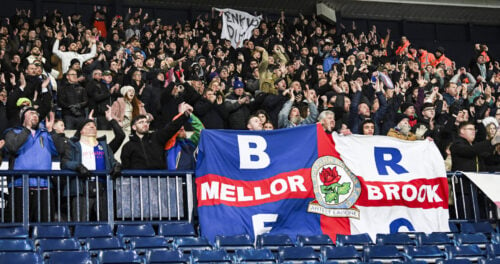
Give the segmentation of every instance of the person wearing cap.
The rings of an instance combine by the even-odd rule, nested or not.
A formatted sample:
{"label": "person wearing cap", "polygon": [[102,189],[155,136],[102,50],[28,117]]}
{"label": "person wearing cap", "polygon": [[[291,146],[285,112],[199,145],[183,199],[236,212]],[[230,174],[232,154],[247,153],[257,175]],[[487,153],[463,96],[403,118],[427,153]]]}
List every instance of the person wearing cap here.
{"label": "person wearing cap", "polygon": [[393,129],[392,127],[387,134],[387,136],[394,137],[399,139],[411,141],[415,141],[417,139],[416,135],[411,132],[411,127],[409,123],[409,119],[407,115],[399,113],[396,116],[395,121],[396,125]]}
{"label": "person wearing cap", "polygon": [[168,140],[171,139],[188,120],[193,110],[191,106],[185,103],[179,104],[178,113],[182,114],[176,119],[161,129],[151,132],[149,128],[150,123],[148,119],[145,115],[140,115],[134,118],[130,123],[132,132],[129,141],[123,146],[121,154],[121,159],[124,169],[166,169],[165,154],[165,150],[164,149]]}
{"label": "person wearing cap", "polygon": [[61,59],[62,65],[62,72],[63,74],[67,72],[69,68],[71,60],[76,59],[80,60],[80,64],[96,56],[96,37],[91,37],[90,39],[91,49],[90,53],[82,54],[77,53],[77,47],[76,43],[71,43],[66,51],[61,51],[59,48],[59,44],[63,37],[63,32],[57,32],[56,39],[53,44],[52,53]]}
{"label": "person wearing cap", "polygon": [[[93,176],[91,171],[105,171],[109,173],[114,180],[121,172],[121,164],[116,161],[113,154],[113,151],[106,141],[106,136],[97,138],[97,132],[96,123],[91,119],[86,119],[79,124],[74,137],[69,140],[69,147],[62,160],[61,168],[76,171],[79,177],[73,177],[70,181],[70,191],[69,195],[65,189],[63,192],[63,196],[71,197],[71,214],[72,220],[81,221],[101,221],[107,219],[106,179],[102,176]],[[97,208],[97,196],[99,199],[99,208]],[[86,200],[87,194],[89,198]],[[89,215],[86,214],[89,210]]]}
{"label": "person wearing cap", "polygon": [[127,134],[130,134],[131,121],[136,117],[140,115],[145,115],[150,123],[153,119],[153,116],[146,111],[143,103],[139,99],[136,95],[134,87],[130,86],[124,86],[119,90],[123,97],[118,98],[111,107],[111,111],[120,125]]}
{"label": "person wearing cap", "polygon": [[436,108],[434,103],[429,102],[425,102],[422,107],[421,113],[418,118],[417,124],[412,127],[412,132],[416,134],[418,140],[423,139],[427,137],[430,137],[434,139],[438,139],[438,125],[436,121]]}
{"label": "person wearing cap", "polygon": [[229,114],[228,118],[229,128],[234,129],[242,130],[246,129],[247,124],[245,122],[249,117],[253,107],[253,100],[252,96],[248,93],[244,93],[244,86],[243,82],[236,78],[233,84],[233,92],[226,96],[225,104],[226,110]]}
{"label": "person wearing cap", "polygon": [[[39,114],[35,108],[26,105],[20,112],[20,118],[22,126],[7,129],[5,133],[5,148],[10,155],[9,164],[9,170],[52,170],[52,156],[58,156],[58,151],[51,135],[54,122],[54,113],[49,114],[50,118],[46,118],[44,127],[39,127]],[[30,175],[28,185],[30,189],[29,217],[30,221],[50,221],[50,214],[45,206],[38,208],[38,192],[36,191],[40,186],[40,194],[41,204],[46,205],[50,189],[50,183],[46,177],[39,178],[35,175]],[[17,199],[12,199],[8,204],[10,210],[14,206],[14,217],[16,222],[22,221],[23,212],[22,211],[23,204],[22,193],[23,182],[22,177],[18,176],[13,181],[9,183],[9,187],[14,186],[14,195],[10,197],[17,197]],[[41,211],[41,219],[37,219],[38,209]]]}
{"label": "person wearing cap", "polygon": [[79,84],[77,77],[77,72],[71,68],[66,74],[67,84],[62,86],[58,93],[58,104],[62,109],[63,119],[67,129],[76,129],[80,123],[85,120],[85,109],[88,104],[88,99],[87,92],[84,87]]}

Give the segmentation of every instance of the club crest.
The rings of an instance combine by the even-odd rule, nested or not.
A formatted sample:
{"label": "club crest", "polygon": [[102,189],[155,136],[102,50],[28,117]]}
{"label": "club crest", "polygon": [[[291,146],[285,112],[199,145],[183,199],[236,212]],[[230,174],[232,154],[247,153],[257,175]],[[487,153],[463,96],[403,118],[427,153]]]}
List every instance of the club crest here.
{"label": "club crest", "polygon": [[330,156],[323,156],[316,160],[313,165],[311,171],[311,176],[316,200],[311,202],[308,207],[308,212],[321,214],[332,217],[350,217],[359,219],[359,210],[352,207],[360,196],[361,190],[361,185],[358,179],[340,159]]}

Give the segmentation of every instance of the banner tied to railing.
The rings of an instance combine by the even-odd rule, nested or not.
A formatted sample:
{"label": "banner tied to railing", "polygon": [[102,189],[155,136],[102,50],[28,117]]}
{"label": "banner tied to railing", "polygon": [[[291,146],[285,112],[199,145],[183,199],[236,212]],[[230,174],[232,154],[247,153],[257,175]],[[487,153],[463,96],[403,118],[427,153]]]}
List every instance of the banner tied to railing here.
{"label": "banner tied to railing", "polygon": [[259,26],[262,16],[253,16],[246,12],[241,11],[228,8],[224,9],[220,9],[216,8],[216,10],[222,13],[222,17],[223,25],[221,36],[222,39],[226,39],[231,41],[231,46],[236,49],[243,46],[243,41],[249,39],[252,35],[252,31]]}
{"label": "banner tied to railing", "polygon": [[203,130],[201,137],[196,175],[198,210],[202,234],[213,241],[216,235],[231,235],[248,234],[253,238],[262,233],[288,234],[293,240],[298,235],[311,235],[328,234],[335,242],[336,234],[349,234],[368,233],[374,238],[377,233],[392,233],[400,231],[416,231],[421,232],[448,231],[448,185],[443,160],[435,144],[429,141],[410,142],[383,136],[349,136],[327,135],[319,124],[288,129],[255,132],[247,131]]}

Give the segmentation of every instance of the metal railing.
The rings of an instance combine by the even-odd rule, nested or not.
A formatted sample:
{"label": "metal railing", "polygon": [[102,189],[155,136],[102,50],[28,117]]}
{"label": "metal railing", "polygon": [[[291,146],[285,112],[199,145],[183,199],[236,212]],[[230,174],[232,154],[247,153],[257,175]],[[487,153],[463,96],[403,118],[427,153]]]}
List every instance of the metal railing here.
{"label": "metal railing", "polygon": [[159,222],[164,221],[192,221],[194,206],[193,171],[134,170],[124,171],[116,180],[104,172],[94,172],[90,178],[80,178],[74,171],[60,171],[0,171],[0,225],[22,225],[26,227],[33,224],[71,224],[85,222],[105,222],[112,226],[116,223],[123,223],[137,221]]}
{"label": "metal railing", "polygon": [[[0,171],[0,211],[0,225],[24,225],[27,229],[29,225],[59,224],[63,223],[72,224],[84,222],[104,222],[111,225],[141,221],[156,223],[164,221],[193,221],[193,215],[195,204],[194,171],[135,170],[123,171],[122,175],[115,179],[103,172],[95,172],[91,178],[81,179],[75,172],[62,170],[60,171]],[[460,172],[449,172],[448,177],[450,190],[449,209],[451,221],[476,221],[488,220],[498,221],[498,208],[485,195]],[[499,173],[491,176],[500,177]],[[13,183],[17,183],[17,187]]]}

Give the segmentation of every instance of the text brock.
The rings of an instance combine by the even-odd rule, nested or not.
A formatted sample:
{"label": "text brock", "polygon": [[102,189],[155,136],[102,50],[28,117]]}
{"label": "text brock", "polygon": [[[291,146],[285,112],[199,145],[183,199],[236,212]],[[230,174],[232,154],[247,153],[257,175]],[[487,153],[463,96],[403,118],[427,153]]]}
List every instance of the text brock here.
{"label": "text brock", "polygon": [[258,200],[264,200],[269,199],[273,196],[282,195],[288,192],[308,192],[308,191],[304,184],[304,177],[297,175],[285,177],[287,179],[281,178],[275,179],[270,183],[268,188],[264,188],[261,186],[255,186],[251,184],[241,184],[241,186],[223,183],[216,181],[205,182],[201,184],[201,200],[212,200],[210,199],[232,202],[244,202]]}

